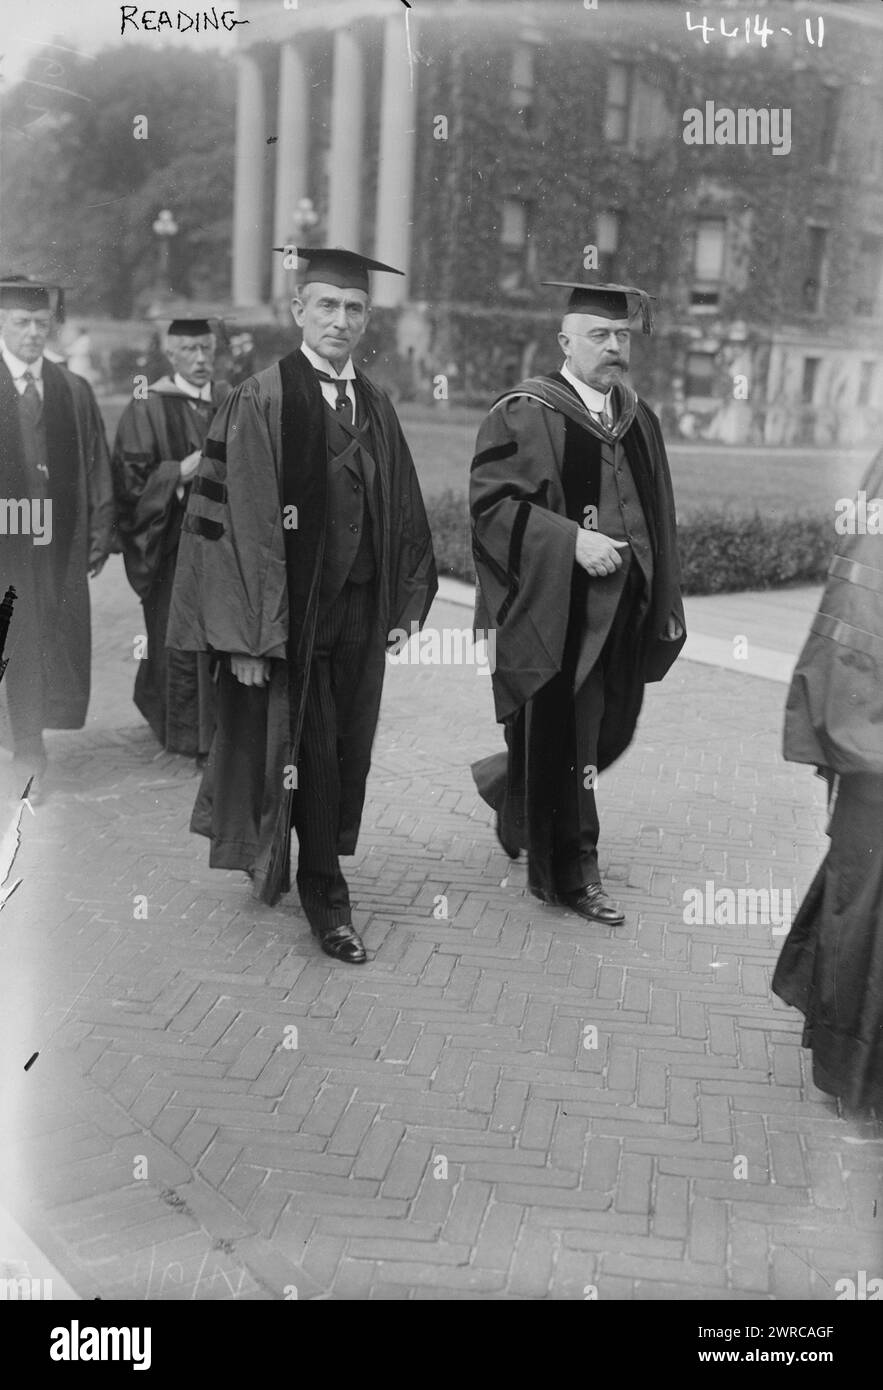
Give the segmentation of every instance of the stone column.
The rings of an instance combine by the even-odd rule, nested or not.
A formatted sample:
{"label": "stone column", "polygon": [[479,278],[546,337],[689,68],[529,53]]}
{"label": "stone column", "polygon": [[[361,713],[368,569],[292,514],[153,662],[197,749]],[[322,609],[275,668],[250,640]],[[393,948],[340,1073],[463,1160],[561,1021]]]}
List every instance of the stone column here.
{"label": "stone column", "polygon": [[[309,113],[307,76],[304,60],[297,46],[290,42],[283,45],[280,54],[277,129],[273,246],[282,246],[295,234],[294,215],[298,201],[307,196],[307,166],[309,147]],[[283,269],[284,255],[270,252],[273,257],[272,290],[274,300],[288,297],[294,278]]]}
{"label": "stone column", "polygon": [[333,82],[331,113],[331,141],[329,163],[329,203],[327,244],[360,252],[361,206],[361,187],[363,156],[364,88],[363,56],[359,40],[345,29],[338,29],[334,35]]}
{"label": "stone column", "polygon": [[264,139],[265,117],[263,73],[260,62],[251,52],[237,55],[237,101],[236,124],[232,270],[232,297],[234,305],[256,305],[261,302],[262,272],[269,251],[266,245],[264,206]]}
{"label": "stone column", "polygon": [[[395,15],[384,20],[384,46],[380,122],[380,141],[374,257],[405,271],[404,277],[379,274],[374,278],[373,293],[374,304],[393,308],[407,299],[412,237],[414,164],[416,149],[416,64],[410,64],[403,15]],[[416,27],[412,10],[409,19],[413,45]]]}

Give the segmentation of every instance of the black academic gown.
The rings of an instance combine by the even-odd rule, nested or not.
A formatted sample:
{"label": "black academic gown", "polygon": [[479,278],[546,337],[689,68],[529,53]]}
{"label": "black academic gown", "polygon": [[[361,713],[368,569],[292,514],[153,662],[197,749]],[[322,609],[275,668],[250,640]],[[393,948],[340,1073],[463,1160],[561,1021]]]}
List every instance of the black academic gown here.
{"label": "black academic gown", "polygon": [[[794,671],[786,703],[783,752],[786,760],[811,764],[823,773],[836,794],[829,828],[830,848],[797,913],[773,974],[772,991],[805,1014],[803,1045],[812,1049],[813,1079],[818,1088],[839,1097],[851,1107],[883,1106],[883,573],[879,535],[859,534],[839,538],[820,605]],[[883,451],[877,455],[860,485],[867,497],[883,497]]]}
{"label": "black academic gown", "polygon": [[[211,866],[252,871],[255,895],[271,904],[290,887],[290,848],[295,775],[318,615],[328,511],[328,460],[324,402],[315,370],[298,350],[236,388],[214,419],[191,492],[181,540],[168,634],[168,644],[184,650],[268,658],[272,667],[269,687],[244,687],[226,669],[220,678],[217,731],[190,828],[211,838]],[[377,470],[374,538],[377,567],[374,641],[385,651],[391,630],[423,623],[438,587],[431,538],[414,466],[390,400],[358,371],[359,400],[368,414]],[[370,688],[356,690],[355,702],[369,701],[376,677],[366,670]],[[343,853],[351,852],[359,823],[349,824]]]}
{"label": "black academic gown", "polygon": [[129,582],[142,601],[148,648],[140,660],[135,681],[134,702],[165,749],[187,755],[208,754],[214,725],[215,689],[207,656],[166,650],[166,634],[178,547],[190,483],[185,483],[180,497],[180,460],[203,446],[213,414],[231,390],[226,383],[213,383],[210,402],[200,402],[180,391],[168,376],[152,384],[146,399],[131,401],[120,418],[112,459],[117,516],[116,526]]}
{"label": "black academic gown", "polygon": [[[18,596],[6,650],[9,665],[0,688],[0,699],[10,707],[1,720],[2,740],[8,747],[17,738],[34,738],[44,729],[79,729],[85,723],[90,691],[91,631],[88,568],[106,559],[111,547],[113,511],[111,475],[104,427],[92,389],[84,379],[44,357],[42,369],[49,477],[44,489],[53,502],[51,544],[35,547],[30,535],[0,535],[0,590],[14,584]],[[27,475],[20,432],[17,391],[8,368],[0,357],[0,495],[5,499],[30,499],[34,494],[34,482]]]}
{"label": "black academic gown", "polygon": [[609,639],[619,605],[609,602],[601,580],[591,582],[573,562],[581,505],[563,478],[568,428],[623,446],[641,503],[652,550],[652,590],[635,601],[640,618],[631,647],[618,639],[619,660],[629,667],[606,676],[619,696],[606,707],[597,742],[597,772],[611,765],[627,748],[634,733],[646,683],[662,679],[684,644],[686,632],[676,641],[664,640],[663,632],[670,615],[684,625],[673,496],[667,460],[658,420],[630,388],[617,388],[617,423],[612,434],[596,423],[560,378],[536,378],[525,382],[502,397],[480,428],[470,481],[470,504],[477,583],[475,629],[496,633],[496,664],[492,680],[497,720],[505,725],[507,750],[474,764],[473,773],[480,795],[497,811],[500,840],[512,858],[528,849],[534,884],[552,895],[556,889],[547,859],[548,827],[538,822],[548,814],[549,787],[531,791],[529,739],[537,733],[532,700],[565,671],[576,695]]}

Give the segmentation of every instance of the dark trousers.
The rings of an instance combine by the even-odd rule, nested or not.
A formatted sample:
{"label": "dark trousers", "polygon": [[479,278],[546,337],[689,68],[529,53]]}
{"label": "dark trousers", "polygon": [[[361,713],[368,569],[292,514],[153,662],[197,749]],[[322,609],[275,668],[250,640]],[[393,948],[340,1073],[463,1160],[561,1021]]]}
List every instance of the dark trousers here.
{"label": "dark trousers", "polygon": [[608,765],[617,750],[617,728],[626,710],[636,718],[643,694],[643,681],[636,662],[640,646],[640,598],[644,581],[633,565],[599,658],[578,690],[574,693],[573,680],[579,644],[578,630],[569,636],[562,669],[530,702],[527,717],[527,782],[530,798],[529,886],[546,894],[572,892],[587,884],[600,882],[597,850],[600,830],[594,787],[598,767]]}
{"label": "dark trousers", "polygon": [[374,583],[357,585],[347,582],[338,596],[318,618],[297,766],[297,788],[293,797],[293,821],[299,842],[297,883],[302,905],[313,928],[320,932],[351,921],[348,888],[340,868],[339,855],[355,853],[384,674],[385,646],[376,633]]}

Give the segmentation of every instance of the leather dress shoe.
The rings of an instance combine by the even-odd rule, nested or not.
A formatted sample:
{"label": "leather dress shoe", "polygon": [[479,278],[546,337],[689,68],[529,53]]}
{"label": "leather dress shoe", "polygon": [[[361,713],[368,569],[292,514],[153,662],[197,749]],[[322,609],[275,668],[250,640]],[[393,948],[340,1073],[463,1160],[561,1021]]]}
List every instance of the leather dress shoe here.
{"label": "leather dress shoe", "polygon": [[320,946],[324,953],[335,959],[354,964],[366,962],[367,955],[363,942],[350,923],[346,923],[318,933]]}
{"label": "leather dress shoe", "polygon": [[625,914],[620,903],[610,898],[600,883],[592,883],[572,892],[559,894],[558,900],[560,904],[588,919],[610,926],[621,925],[625,920]]}

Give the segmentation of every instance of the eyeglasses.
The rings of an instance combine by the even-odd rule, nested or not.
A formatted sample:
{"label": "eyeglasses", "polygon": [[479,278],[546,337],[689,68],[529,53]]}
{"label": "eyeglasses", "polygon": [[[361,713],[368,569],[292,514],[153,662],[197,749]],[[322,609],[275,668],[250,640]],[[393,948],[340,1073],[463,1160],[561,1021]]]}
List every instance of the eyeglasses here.
{"label": "eyeglasses", "polygon": [[614,337],[619,347],[627,345],[630,341],[630,330],[594,330],[584,333],[573,331],[566,336],[578,336],[586,338],[595,345],[600,346],[607,342],[610,337]]}
{"label": "eyeglasses", "polygon": [[9,321],[12,326],[18,329],[23,329],[30,325],[32,325],[42,332],[48,332],[51,328],[52,322],[51,317],[11,313],[9,316]]}
{"label": "eyeglasses", "polygon": [[180,354],[189,357],[195,357],[201,353],[208,357],[214,355],[216,346],[214,342],[209,343],[181,344],[177,350]]}

